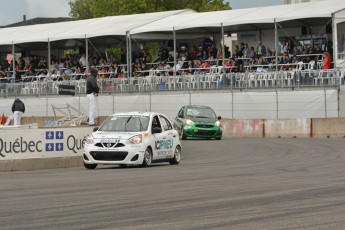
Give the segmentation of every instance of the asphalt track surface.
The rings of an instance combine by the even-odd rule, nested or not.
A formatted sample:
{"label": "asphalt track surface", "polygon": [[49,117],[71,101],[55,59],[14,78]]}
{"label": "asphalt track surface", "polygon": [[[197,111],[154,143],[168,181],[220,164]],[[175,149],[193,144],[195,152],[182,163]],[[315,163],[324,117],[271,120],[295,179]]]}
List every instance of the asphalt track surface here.
{"label": "asphalt track surface", "polygon": [[344,139],[306,139],[230,138],[219,141],[192,140],[183,141],[182,161],[180,165],[174,166],[164,163],[157,164],[149,168],[108,166],[99,167],[94,170],[87,170],[82,167],[24,172],[0,173],[0,203],[1,207],[0,222],[0,230],[15,229],[188,229],[246,229],[277,229],[281,230],[300,229],[345,229],[345,160]]}

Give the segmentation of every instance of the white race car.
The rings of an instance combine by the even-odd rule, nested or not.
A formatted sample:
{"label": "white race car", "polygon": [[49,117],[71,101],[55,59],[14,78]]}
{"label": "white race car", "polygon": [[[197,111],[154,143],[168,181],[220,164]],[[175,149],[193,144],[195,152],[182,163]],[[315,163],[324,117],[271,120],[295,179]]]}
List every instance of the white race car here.
{"label": "white race car", "polygon": [[84,165],[87,169],[95,169],[98,164],[114,164],[123,166],[130,165],[141,165],[145,167],[149,166],[154,162],[159,162],[166,161],[172,164],[179,164],[181,157],[181,145],[178,133],[173,127],[168,118],[162,114],[151,112],[130,112],[128,113],[116,113],[107,118],[99,128],[95,128],[94,132],[88,135],[85,140],[83,157]]}

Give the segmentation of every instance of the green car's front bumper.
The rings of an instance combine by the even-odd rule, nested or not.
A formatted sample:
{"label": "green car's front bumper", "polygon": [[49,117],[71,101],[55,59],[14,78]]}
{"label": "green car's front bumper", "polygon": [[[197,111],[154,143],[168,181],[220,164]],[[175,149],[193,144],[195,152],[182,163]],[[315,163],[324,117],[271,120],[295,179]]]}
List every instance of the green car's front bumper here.
{"label": "green car's front bumper", "polygon": [[223,127],[214,125],[214,123],[202,123],[196,122],[195,124],[189,125],[185,124],[183,128],[184,133],[186,137],[205,138],[210,138],[221,139],[222,135],[222,128]]}

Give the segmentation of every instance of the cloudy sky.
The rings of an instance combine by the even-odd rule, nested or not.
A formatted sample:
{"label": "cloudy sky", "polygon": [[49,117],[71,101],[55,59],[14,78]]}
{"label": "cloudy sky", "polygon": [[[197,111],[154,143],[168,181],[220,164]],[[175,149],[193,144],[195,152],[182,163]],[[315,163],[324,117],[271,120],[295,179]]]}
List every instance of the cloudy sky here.
{"label": "cloudy sky", "polygon": [[[0,8],[0,26],[2,26],[18,22],[23,20],[23,15],[26,15],[26,19],[30,19],[38,17],[68,17],[70,10],[68,2],[71,0],[0,0],[2,4]],[[252,7],[264,6],[275,5],[283,4],[284,0],[226,0],[229,2],[233,9],[247,8]]]}

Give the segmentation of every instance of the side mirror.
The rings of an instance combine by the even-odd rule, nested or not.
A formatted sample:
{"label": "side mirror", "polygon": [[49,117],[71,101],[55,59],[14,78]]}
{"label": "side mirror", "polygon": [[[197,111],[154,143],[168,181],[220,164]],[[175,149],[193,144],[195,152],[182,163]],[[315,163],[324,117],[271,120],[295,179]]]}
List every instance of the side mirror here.
{"label": "side mirror", "polygon": [[94,127],[93,132],[94,132],[98,131],[99,127]]}
{"label": "side mirror", "polygon": [[152,128],[152,134],[159,133],[163,132],[161,131],[163,130],[159,127],[156,127]]}
{"label": "side mirror", "polygon": [[221,116],[218,116],[217,119],[220,120],[221,120]]}
{"label": "side mirror", "polygon": [[182,114],[178,114],[179,119],[180,118],[184,118]]}

